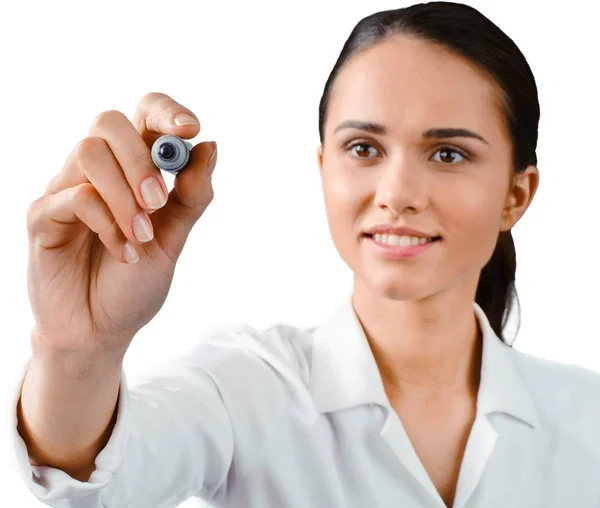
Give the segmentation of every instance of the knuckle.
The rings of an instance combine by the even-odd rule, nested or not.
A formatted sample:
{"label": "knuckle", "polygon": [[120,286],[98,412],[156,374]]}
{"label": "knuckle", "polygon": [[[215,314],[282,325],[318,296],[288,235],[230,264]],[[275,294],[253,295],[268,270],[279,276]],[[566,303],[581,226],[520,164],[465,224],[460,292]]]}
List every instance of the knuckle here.
{"label": "knuckle", "polygon": [[208,184],[203,187],[201,195],[203,203],[207,204],[211,203],[214,198],[214,190],[212,186],[213,185]]}
{"label": "knuckle", "polygon": [[126,116],[121,112],[114,109],[110,109],[102,112],[97,115],[92,123],[91,129],[96,130],[102,130],[108,126],[113,125],[117,122],[123,121],[123,119],[127,120]]}
{"label": "knuckle", "polygon": [[150,104],[166,100],[172,100],[169,96],[163,93],[159,92],[150,92],[146,94],[145,94],[141,101],[145,104]]}
{"label": "knuckle", "polygon": [[134,166],[138,166],[143,168],[147,168],[154,167],[151,156],[150,149],[145,149],[147,150],[137,151],[131,153],[130,158],[131,156],[131,161]]}
{"label": "knuckle", "polygon": [[120,240],[124,237],[123,233],[114,217],[106,217],[105,225],[100,229],[98,233],[103,242],[113,241],[116,239]]}
{"label": "knuckle", "polygon": [[133,191],[129,185],[125,185],[120,187],[117,196],[115,196],[116,200],[115,201],[119,203],[129,203],[127,202],[134,203],[132,207],[137,211],[139,207]]}
{"label": "knuckle", "polygon": [[79,160],[84,160],[93,159],[104,153],[109,148],[108,145],[104,139],[98,136],[88,136],[80,141],[75,150],[75,154]]}
{"label": "knuckle", "polygon": [[160,94],[157,92],[149,92],[145,94],[144,95],[140,101],[140,104],[147,104],[151,102],[157,98]]}
{"label": "knuckle", "polygon": [[154,108],[167,102],[174,102],[169,96],[163,93],[157,92],[149,92],[144,95],[140,101],[137,108],[138,111],[144,111],[147,113]]}
{"label": "knuckle", "polygon": [[29,204],[26,215],[27,230],[32,231],[35,227],[35,225],[38,221],[40,216],[41,210],[41,201],[44,197],[40,197],[35,200]]}
{"label": "knuckle", "polygon": [[41,196],[33,201],[28,205],[27,211],[27,215],[34,215],[38,212],[40,204],[41,198]]}
{"label": "knuckle", "polygon": [[86,203],[91,200],[95,199],[98,194],[94,186],[90,183],[82,183],[73,188],[70,193],[71,204],[75,207]]}

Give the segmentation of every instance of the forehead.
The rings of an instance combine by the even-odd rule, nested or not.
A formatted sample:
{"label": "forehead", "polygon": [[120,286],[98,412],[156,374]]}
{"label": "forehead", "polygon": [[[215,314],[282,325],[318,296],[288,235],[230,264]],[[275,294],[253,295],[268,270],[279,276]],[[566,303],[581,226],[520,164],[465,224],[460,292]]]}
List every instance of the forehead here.
{"label": "forehead", "polygon": [[497,88],[493,81],[471,62],[443,47],[424,40],[402,36],[396,36],[352,57],[342,68],[333,86],[328,113],[333,127],[347,118],[376,121],[386,124],[390,130],[415,127],[419,132],[428,127],[465,127],[487,134],[491,137],[501,129],[501,115],[496,98]]}

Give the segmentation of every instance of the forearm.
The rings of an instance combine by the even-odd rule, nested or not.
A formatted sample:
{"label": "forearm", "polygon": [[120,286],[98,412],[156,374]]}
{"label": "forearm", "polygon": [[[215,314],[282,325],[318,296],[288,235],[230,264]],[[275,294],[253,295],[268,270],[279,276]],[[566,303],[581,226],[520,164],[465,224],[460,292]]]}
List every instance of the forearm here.
{"label": "forearm", "polygon": [[104,447],[110,436],[115,423],[122,365],[122,357],[96,359],[78,363],[72,357],[68,359],[47,349],[37,348],[32,358],[25,376],[18,406],[18,430],[26,444],[32,464],[56,467],[83,481],[87,481],[94,468],[94,459]]}

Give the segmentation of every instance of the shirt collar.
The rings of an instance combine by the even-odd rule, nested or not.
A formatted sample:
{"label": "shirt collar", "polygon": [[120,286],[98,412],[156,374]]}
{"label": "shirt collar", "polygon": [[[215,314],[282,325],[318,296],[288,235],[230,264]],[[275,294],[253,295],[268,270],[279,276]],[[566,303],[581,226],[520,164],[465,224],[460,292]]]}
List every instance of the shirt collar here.
{"label": "shirt collar", "polygon": [[[392,408],[385,392],[380,373],[363,329],[353,307],[350,293],[327,319],[313,331],[313,356],[309,389],[319,412],[333,412],[363,404],[375,403]],[[514,353],[512,347],[504,343],[495,333],[485,313],[477,303],[473,301],[473,307],[482,331],[483,341],[481,375],[477,406],[477,412],[485,415],[495,412],[506,413],[534,427],[540,426],[539,416],[534,402],[511,357]]]}

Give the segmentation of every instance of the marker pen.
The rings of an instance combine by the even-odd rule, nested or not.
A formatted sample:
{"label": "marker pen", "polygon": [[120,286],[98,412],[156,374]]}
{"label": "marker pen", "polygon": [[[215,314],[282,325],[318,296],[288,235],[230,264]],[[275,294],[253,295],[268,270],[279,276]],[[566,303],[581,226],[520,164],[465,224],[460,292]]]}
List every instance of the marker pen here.
{"label": "marker pen", "polygon": [[158,138],[154,143],[151,150],[151,154],[153,162],[158,168],[171,174],[176,175],[185,168],[189,160],[191,151],[193,147],[191,143],[175,135],[165,135]]}

